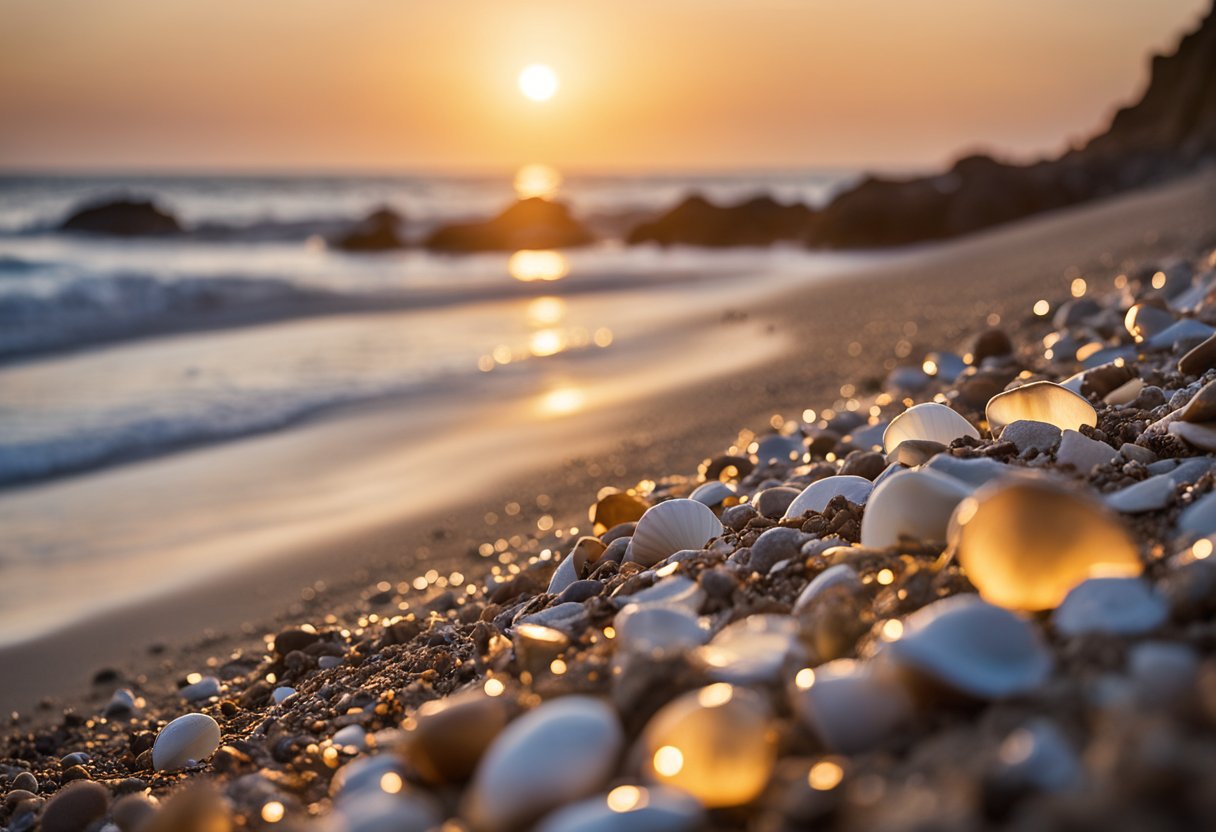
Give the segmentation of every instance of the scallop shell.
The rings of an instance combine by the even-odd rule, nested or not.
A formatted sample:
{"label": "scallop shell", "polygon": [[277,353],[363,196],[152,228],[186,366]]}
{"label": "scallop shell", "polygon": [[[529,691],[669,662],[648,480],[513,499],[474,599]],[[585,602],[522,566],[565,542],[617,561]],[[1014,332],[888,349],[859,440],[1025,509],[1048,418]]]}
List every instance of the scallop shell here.
{"label": "scallop shell", "polygon": [[1115,515],[1097,501],[1038,479],[1022,478],[985,487],[959,506],[951,523],[949,541],[952,552],[984,599],[1009,609],[1040,610],[1057,607],[1072,588],[1095,574],[1106,576],[1137,576],[1143,570],[1137,548]]}
{"label": "scallop shell", "polygon": [[876,672],[873,663],[863,663],[848,659],[838,659],[809,670],[800,671],[791,693],[791,707],[801,721],[821,739],[825,746],[838,753],[851,754],[867,751],[880,744],[912,716],[912,703],[906,692],[889,673]]}
{"label": "scallop shell", "polygon": [[212,717],[199,713],[189,713],[175,719],[163,728],[154,741],[152,752],[154,768],[159,771],[172,771],[184,768],[202,761],[214,754],[219,746],[221,735],[219,725]]}
{"label": "scallop shell", "polygon": [[950,518],[957,505],[971,493],[966,484],[952,477],[930,470],[896,472],[874,490],[869,499],[861,527],[861,544],[866,547],[882,549],[897,545],[903,537],[927,541],[946,541]]}
{"label": "scallop shell", "polygon": [[797,518],[809,511],[822,512],[835,496],[844,496],[849,502],[859,505],[865,504],[874,486],[872,482],[862,477],[851,475],[836,475],[817,480],[808,486],[790,503],[783,518]]}
{"label": "scallop shell", "polygon": [[1052,656],[1033,626],[1013,613],[988,603],[975,595],[966,594],[949,597],[922,608],[905,619],[903,634],[886,648],[898,665],[928,676],[949,687],[974,697],[994,699],[1022,694],[1038,688],[1051,674]]}
{"label": "scallop shell", "polygon": [[995,395],[987,404],[985,414],[990,429],[995,436],[1006,425],[1019,420],[1039,421],[1054,425],[1062,430],[1078,430],[1082,425],[1097,426],[1097,412],[1086,399],[1061,385],[1046,381],[1038,381]]}
{"label": "scallop shell", "polygon": [[711,539],[723,534],[723,526],[711,510],[702,503],[689,499],[674,499],[657,504],[646,510],[638,522],[630,543],[627,560],[650,566],[683,549],[700,549]]}
{"label": "scallop shell", "polygon": [[913,406],[896,417],[888,426],[883,435],[883,447],[888,454],[894,452],[901,442],[908,440],[930,440],[949,446],[954,439],[965,436],[977,439],[981,438],[979,432],[966,418],[947,406],[932,401]]}

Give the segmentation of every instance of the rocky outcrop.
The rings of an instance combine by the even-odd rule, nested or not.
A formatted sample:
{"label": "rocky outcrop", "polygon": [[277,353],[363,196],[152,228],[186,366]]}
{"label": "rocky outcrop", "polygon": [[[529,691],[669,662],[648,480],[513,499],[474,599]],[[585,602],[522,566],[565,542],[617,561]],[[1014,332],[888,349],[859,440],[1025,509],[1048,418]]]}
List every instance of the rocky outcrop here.
{"label": "rocky outcrop", "polygon": [[734,205],[724,206],[715,205],[699,194],[693,194],[660,217],[637,226],[627,235],[627,243],[634,244],[653,242],[665,246],[678,244],[709,247],[748,246],[767,246],[782,240],[801,240],[806,234],[813,211],[799,203],[786,205],[766,196],[759,196]]}
{"label": "rocky outcrop", "polygon": [[907,179],[870,177],[838,196],[811,220],[807,243],[820,247],[882,247],[948,238],[1159,181],[1216,159],[1216,16],[1210,14],[1200,27],[1183,39],[1174,55],[1152,59],[1150,85],[1138,104],[1117,111],[1108,129],[1081,147],[1052,160],[1026,165],[1005,164],[982,154],[963,157],[944,175]]}
{"label": "rocky outcrop", "polygon": [[394,250],[406,247],[407,243],[400,231],[405,221],[401,215],[387,207],[381,207],[370,214],[346,232],[335,238],[332,242],[333,247],[341,250],[353,252],[368,252]]}
{"label": "rocky outcrop", "polygon": [[427,237],[424,244],[429,249],[448,252],[507,251],[526,249],[549,249],[581,246],[594,242],[594,236],[580,223],[572,217],[568,208],[563,203],[537,198],[519,200],[496,217],[487,221],[449,225],[439,228]]}
{"label": "rocky outcrop", "polygon": [[168,235],[180,233],[182,229],[176,218],[149,200],[122,197],[93,203],[78,208],[61,223],[59,230],[103,235],[127,237]]}

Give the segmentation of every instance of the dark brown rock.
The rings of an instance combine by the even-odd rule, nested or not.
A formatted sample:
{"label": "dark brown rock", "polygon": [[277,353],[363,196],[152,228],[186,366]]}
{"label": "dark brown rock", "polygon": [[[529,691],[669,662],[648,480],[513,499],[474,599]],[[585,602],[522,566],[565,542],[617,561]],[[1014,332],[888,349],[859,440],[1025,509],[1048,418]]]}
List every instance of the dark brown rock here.
{"label": "dark brown rock", "polygon": [[61,223],[59,230],[123,237],[168,235],[180,233],[182,228],[175,218],[149,200],[125,198],[89,204],[78,209]]}
{"label": "dark brown rock", "polygon": [[425,245],[429,249],[448,252],[503,251],[566,248],[586,245],[594,241],[594,237],[583,225],[573,218],[565,204],[538,198],[530,198],[519,201],[491,220],[451,225],[439,228],[426,238]]}
{"label": "dark brown rock", "polygon": [[706,247],[765,246],[781,240],[800,240],[805,236],[813,211],[801,203],[783,204],[767,196],[761,196],[728,206],[715,205],[701,195],[693,194],[661,216],[637,226],[627,236],[627,243],[636,244],[653,242],[664,246],[680,244]]}

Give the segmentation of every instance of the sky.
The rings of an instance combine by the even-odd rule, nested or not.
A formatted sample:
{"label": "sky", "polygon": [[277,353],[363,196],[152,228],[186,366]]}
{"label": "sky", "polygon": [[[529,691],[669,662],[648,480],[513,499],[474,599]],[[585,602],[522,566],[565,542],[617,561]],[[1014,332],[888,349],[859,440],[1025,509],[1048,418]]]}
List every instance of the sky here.
{"label": "sky", "polygon": [[[244,171],[490,171],[539,160],[569,170],[853,168],[911,169],[933,167],[975,148],[1022,160],[1055,152],[1103,127],[1116,105],[1132,102],[1146,85],[1148,54],[1173,48],[1181,33],[1197,24],[1210,0],[473,0],[0,0],[0,168],[9,170]],[[561,81],[557,94],[545,103],[530,102],[517,90],[517,73],[532,62],[551,66]]]}

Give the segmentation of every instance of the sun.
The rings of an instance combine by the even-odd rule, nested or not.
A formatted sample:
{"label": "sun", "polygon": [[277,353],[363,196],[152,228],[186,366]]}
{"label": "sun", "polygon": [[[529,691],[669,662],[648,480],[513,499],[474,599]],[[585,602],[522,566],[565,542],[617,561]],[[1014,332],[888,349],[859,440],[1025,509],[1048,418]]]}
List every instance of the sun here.
{"label": "sun", "polygon": [[552,98],[558,89],[559,83],[556,73],[549,66],[542,64],[532,64],[523,69],[518,75],[518,86],[523,95],[534,102],[544,102]]}

